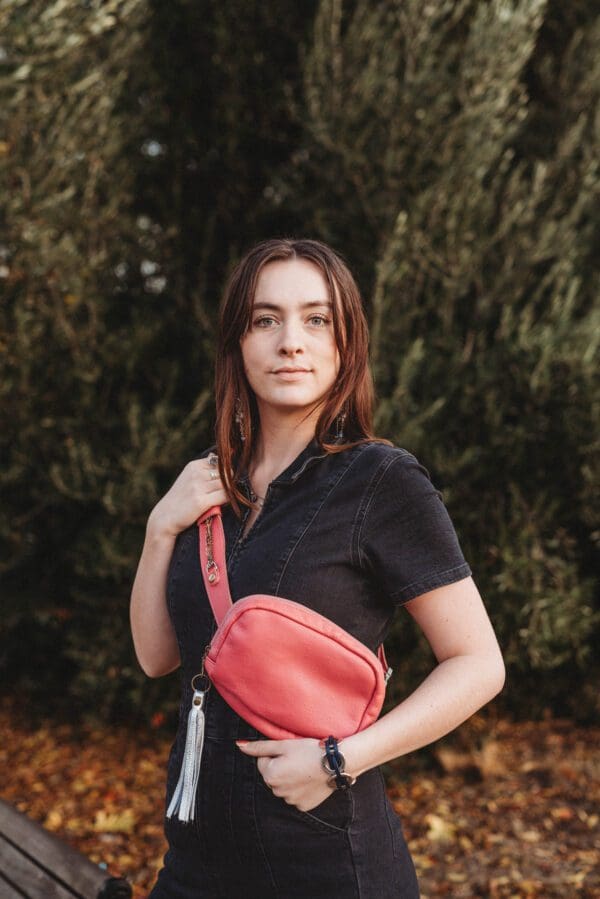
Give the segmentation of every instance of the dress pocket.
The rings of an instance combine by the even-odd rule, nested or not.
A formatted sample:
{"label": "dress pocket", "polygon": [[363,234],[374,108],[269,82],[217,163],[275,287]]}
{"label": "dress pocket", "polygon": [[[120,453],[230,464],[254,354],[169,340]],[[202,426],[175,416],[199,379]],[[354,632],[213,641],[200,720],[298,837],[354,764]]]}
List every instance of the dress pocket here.
{"label": "dress pocket", "polygon": [[292,805],[287,803],[280,797],[275,796],[259,775],[258,784],[262,793],[268,795],[274,804],[279,804],[291,816],[301,820],[320,832],[346,832],[352,824],[354,813],[354,801],[351,789],[345,790],[335,790],[321,803],[308,811],[302,811]]}

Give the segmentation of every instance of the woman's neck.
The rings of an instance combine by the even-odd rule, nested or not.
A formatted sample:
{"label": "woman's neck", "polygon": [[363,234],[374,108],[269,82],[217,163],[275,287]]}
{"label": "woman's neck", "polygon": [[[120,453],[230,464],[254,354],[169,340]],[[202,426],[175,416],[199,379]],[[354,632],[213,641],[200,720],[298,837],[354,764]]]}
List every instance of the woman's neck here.
{"label": "woman's neck", "polygon": [[304,449],[314,437],[316,420],[314,416],[302,421],[297,418],[270,420],[268,416],[266,422],[263,415],[250,468],[250,478],[255,492],[262,497],[269,483],[285,470]]}

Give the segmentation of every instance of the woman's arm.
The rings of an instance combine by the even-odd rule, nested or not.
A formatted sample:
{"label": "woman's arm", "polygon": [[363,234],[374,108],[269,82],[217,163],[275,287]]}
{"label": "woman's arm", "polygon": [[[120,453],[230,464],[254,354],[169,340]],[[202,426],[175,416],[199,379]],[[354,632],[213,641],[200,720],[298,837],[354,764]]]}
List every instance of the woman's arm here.
{"label": "woman's arm", "polygon": [[[349,775],[357,776],[371,768],[433,742],[458,726],[500,691],[504,682],[504,664],[494,632],[479,593],[472,579],[468,577],[452,584],[435,589],[408,602],[406,607],[422,629],[439,663],[412,694],[366,729],[339,742]],[[323,752],[316,740],[286,740],[282,741],[256,741],[239,747],[248,754],[258,756],[260,773],[276,794],[303,810],[309,810],[324,800],[331,791],[320,765]]]}
{"label": "woman's arm", "polygon": [[216,468],[212,468],[205,459],[188,463],[171,488],[154,508],[148,520],[144,545],[132,590],[130,606],[130,620],[135,651],[141,667],[148,676],[159,677],[176,669],[180,663],[179,650],[166,603],[166,591],[168,570],[177,534],[191,525],[205,511],[213,505],[223,505],[228,501]]}
{"label": "woman's arm", "polygon": [[179,649],[166,605],[166,586],[168,569],[176,537],[154,527],[150,518],[148,522],[144,544],[131,594],[130,611],[131,628],[135,651],[141,668],[149,677],[157,677],[169,673],[180,665]]}
{"label": "woman's arm", "polygon": [[435,589],[407,603],[406,608],[423,631],[439,663],[419,686],[403,701],[367,729],[340,742],[348,772],[357,775],[370,768],[427,745],[450,732],[500,692],[504,684],[505,670],[500,649],[482,600],[472,578],[468,577],[455,583]]}

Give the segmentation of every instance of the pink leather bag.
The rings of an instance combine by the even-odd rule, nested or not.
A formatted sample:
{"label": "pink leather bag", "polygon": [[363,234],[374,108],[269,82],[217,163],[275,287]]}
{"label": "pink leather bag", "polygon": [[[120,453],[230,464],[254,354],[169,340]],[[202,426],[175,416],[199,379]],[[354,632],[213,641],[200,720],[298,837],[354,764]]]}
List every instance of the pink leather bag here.
{"label": "pink leather bag", "polygon": [[182,770],[166,815],[187,822],[193,819],[204,737],[204,704],[206,694],[212,683],[230,706],[247,722],[270,739],[345,737],[364,729],[377,719],[383,703],[387,681],[391,675],[382,644],[377,656],[358,640],[326,617],[294,601],[263,594],[250,595],[232,603],[226,570],[225,541],[219,506],[214,506],[198,519],[200,565],[208,596],[218,627],[203,656],[202,669],[191,681],[194,691],[188,719]]}
{"label": "pink leather bag", "polygon": [[232,603],[225,564],[225,543],[219,507],[212,507],[199,519],[200,561],[209,599],[218,626],[204,659],[205,671],[224,699],[243,719],[271,739],[310,737],[322,739],[332,733],[339,739],[362,730],[378,718],[384,700],[386,684],[391,672],[386,663],[383,647],[379,647],[379,658],[357,639],[324,616],[294,601],[271,595],[250,595]]}

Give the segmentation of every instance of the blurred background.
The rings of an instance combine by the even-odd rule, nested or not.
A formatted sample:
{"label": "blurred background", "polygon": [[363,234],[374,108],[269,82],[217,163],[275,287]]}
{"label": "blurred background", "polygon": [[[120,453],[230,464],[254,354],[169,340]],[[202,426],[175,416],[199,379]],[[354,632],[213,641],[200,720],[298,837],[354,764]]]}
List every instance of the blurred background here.
{"label": "blurred background", "polygon": [[[502,644],[508,669],[507,685],[489,714],[516,721],[564,718],[589,727],[598,719],[598,656],[599,421],[600,17],[594,0],[420,0],[319,0],[264,2],[12,0],[0,8],[0,324],[2,693],[34,717],[41,711],[59,722],[171,728],[178,708],[178,674],[149,682],[137,668],[129,633],[128,598],[149,511],[186,463],[214,440],[212,387],[216,316],[223,283],[237,258],[256,241],[271,236],[308,236],[326,241],[344,256],[360,282],[371,327],[371,351],[378,396],[376,431],[417,455],[440,488]],[[387,652],[395,669],[391,701],[403,696],[431,667],[432,655],[405,615],[400,615]]]}

